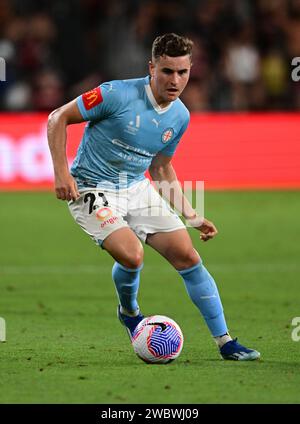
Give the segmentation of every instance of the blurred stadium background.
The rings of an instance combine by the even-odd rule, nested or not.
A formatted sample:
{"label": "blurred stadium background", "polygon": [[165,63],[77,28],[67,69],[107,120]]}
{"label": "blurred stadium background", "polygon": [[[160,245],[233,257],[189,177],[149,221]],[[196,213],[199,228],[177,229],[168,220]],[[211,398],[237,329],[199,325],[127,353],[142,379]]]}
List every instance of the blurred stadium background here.
{"label": "blurred stadium background", "polygon": [[[57,402],[157,403],[299,402],[299,344],[291,341],[291,320],[299,313],[299,291],[295,275],[299,275],[300,143],[300,84],[291,79],[292,59],[300,56],[300,0],[64,0],[0,0],[0,56],[6,60],[6,81],[0,81],[0,205],[1,235],[0,274],[1,282],[0,315],[7,320],[8,343],[1,345],[0,403]],[[106,80],[146,76],[153,38],[167,31],[188,35],[195,43],[191,80],[181,98],[191,111],[191,123],[174,159],[174,165],[181,181],[204,180],[207,191],[205,196],[207,216],[218,224],[220,235],[212,244],[198,246],[210,270],[217,278],[234,333],[243,334],[243,340],[263,353],[263,362],[241,366],[218,362],[214,346],[208,343],[208,332],[203,324],[198,340],[198,315],[191,307],[182,287],[169,293],[169,279],[176,280],[175,272],[159,257],[147,249],[141,294],[146,312],[168,314],[182,324],[186,339],[184,353],[170,368],[148,370],[134,358],[114,315],[116,299],[110,276],[111,260],[99,252],[72,221],[65,204],[56,201],[53,192],[53,174],[46,136],[47,113]],[[69,127],[68,159],[72,162],[83,130],[83,124]],[[229,383],[224,394],[224,381]]]}
{"label": "blurred stadium background", "polygon": [[[192,113],[191,125],[182,142],[174,162],[180,180],[204,180],[207,188],[277,188],[300,187],[299,159],[300,149],[297,112],[300,107],[300,84],[292,80],[292,58],[300,56],[300,0],[229,0],[145,1],[107,0],[40,1],[0,0],[0,56],[6,60],[6,81],[0,83],[0,189],[48,188],[52,186],[52,169],[45,137],[45,125],[47,113],[102,82],[113,79],[145,76],[153,39],[159,34],[172,31],[187,35],[195,41],[191,79],[181,98]],[[82,127],[71,128],[68,151],[70,163],[73,158],[82,133]]]}
{"label": "blurred stadium background", "polygon": [[161,33],[174,32],[187,35],[193,39],[195,44],[191,81],[182,98],[191,111],[211,111],[298,110],[300,106],[300,85],[293,84],[290,77],[290,64],[293,57],[299,56],[300,34],[300,0],[163,0],[78,0],[68,1],[0,0],[0,56],[6,59],[8,76],[6,84],[1,84],[0,110],[40,111],[52,109],[106,80],[127,78],[146,75],[152,40]]}

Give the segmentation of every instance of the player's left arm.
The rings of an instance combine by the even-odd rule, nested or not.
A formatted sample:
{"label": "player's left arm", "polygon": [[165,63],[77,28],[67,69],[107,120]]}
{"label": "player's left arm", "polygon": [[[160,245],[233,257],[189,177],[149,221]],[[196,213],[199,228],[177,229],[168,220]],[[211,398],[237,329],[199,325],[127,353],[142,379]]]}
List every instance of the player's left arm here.
{"label": "player's left arm", "polygon": [[199,231],[201,240],[206,241],[214,237],[218,232],[214,224],[203,217],[199,216],[182,191],[181,185],[177,178],[176,173],[171,163],[172,156],[168,156],[158,153],[153,159],[149,168],[149,172],[161,196],[167,200],[171,206],[176,208],[189,223],[192,226]]}

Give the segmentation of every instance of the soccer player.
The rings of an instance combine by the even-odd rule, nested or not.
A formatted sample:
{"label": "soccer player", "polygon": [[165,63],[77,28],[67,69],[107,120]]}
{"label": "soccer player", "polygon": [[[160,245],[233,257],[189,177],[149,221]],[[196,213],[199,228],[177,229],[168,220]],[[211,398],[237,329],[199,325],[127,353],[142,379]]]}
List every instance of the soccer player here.
{"label": "soccer player", "polygon": [[[153,43],[151,60],[149,64],[149,76],[142,78],[106,82],[49,114],[48,129],[48,138],[54,166],[56,195],[58,199],[67,200],[70,211],[76,221],[92,239],[115,259],[112,276],[118,296],[118,316],[131,338],[137,324],[144,318],[137,302],[141,270],[143,266],[143,241],[157,251],[170,262],[182,278],[189,296],[202,315],[224,359],[239,360],[253,360],[260,357],[260,352],[245,347],[232,338],[228,331],[218,290],[214,280],[203,264],[183,223],[172,208],[178,208],[187,222],[200,232],[200,237],[204,242],[213,238],[217,233],[215,225],[204,217],[198,215],[184,195],[171,162],[177,146],[189,123],[189,112],[179,98],[189,80],[193,41],[172,33],[157,37]],[[69,172],[66,155],[66,126],[83,121],[88,121],[76,158]],[[165,182],[172,186],[172,190],[161,190],[162,197],[144,175],[146,169],[158,184]]]}

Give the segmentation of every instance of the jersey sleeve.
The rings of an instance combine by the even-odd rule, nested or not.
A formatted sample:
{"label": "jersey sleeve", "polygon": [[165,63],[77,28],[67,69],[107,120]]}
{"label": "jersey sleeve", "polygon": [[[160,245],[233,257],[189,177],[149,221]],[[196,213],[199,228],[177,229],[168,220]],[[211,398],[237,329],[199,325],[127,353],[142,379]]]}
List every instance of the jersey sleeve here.
{"label": "jersey sleeve", "polygon": [[119,110],[121,106],[124,93],[118,81],[113,81],[104,83],[93,89],[77,97],[77,104],[80,112],[84,120],[89,121],[98,121],[106,118],[114,114]]}
{"label": "jersey sleeve", "polygon": [[173,140],[164,148],[159,152],[166,156],[173,156],[175,152],[179,142],[187,128],[188,124],[189,124],[190,116],[188,115],[180,130]]}

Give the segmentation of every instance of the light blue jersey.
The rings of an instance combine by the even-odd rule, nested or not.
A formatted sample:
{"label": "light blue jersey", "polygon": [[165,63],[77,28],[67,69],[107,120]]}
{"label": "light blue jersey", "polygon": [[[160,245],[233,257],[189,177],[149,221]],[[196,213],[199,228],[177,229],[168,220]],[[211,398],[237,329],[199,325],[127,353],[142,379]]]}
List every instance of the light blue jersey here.
{"label": "light blue jersey", "polygon": [[[116,189],[126,187],[145,178],[144,173],[149,167],[152,160],[159,152],[167,156],[173,156],[177,146],[189,122],[189,112],[179,98],[164,108],[160,108],[157,103],[150,87],[150,78],[146,78],[126,80],[118,80],[104,83],[95,89],[78,97],[77,102],[82,117],[88,122],[74,162],[71,168],[71,173],[77,180],[80,187],[93,184],[114,186]],[[120,183],[120,173],[128,177]]]}

